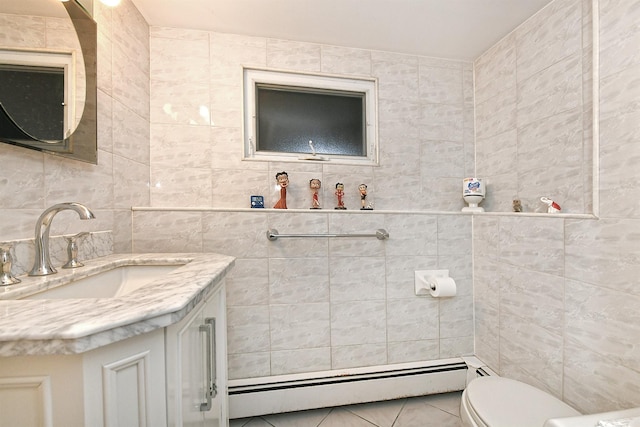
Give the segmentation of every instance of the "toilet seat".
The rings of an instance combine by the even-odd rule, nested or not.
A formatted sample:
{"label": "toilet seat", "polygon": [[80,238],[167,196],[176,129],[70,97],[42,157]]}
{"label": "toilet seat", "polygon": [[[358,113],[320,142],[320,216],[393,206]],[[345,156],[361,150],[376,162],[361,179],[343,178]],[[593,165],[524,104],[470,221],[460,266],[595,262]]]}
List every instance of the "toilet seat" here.
{"label": "toilet seat", "polygon": [[527,384],[507,378],[489,376],[475,379],[469,383],[464,393],[465,404],[470,416],[477,425],[491,427],[542,427],[547,419],[557,417],[565,417],[581,415],[578,411],[551,395]]}

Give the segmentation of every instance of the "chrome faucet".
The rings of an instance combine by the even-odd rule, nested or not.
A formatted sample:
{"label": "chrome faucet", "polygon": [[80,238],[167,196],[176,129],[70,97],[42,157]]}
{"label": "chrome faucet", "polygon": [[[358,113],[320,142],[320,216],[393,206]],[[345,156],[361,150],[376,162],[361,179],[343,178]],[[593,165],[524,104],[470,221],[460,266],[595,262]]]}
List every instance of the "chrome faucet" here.
{"label": "chrome faucet", "polygon": [[51,222],[56,214],[64,210],[72,210],[78,213],[81,220],[94,219],[94,214],[85,206],[79,203],[71,202],[57,204],[47,209],[41,214],[36,223],[35,230],[35,255],[34,266],[28,274],[31,276],[42,276],[56,273],[57,272],[51,263],[49,252],[49,238]]}

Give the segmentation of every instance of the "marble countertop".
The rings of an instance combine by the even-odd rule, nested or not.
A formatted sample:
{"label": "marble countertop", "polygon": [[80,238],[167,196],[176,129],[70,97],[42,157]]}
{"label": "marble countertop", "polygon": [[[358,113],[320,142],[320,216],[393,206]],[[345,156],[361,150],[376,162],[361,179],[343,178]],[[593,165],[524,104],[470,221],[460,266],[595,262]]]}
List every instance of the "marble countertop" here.
{"label": "marble countertop", "polygon": [[[0,288],[0,356],[6,357],[10,356],[72,354],[80,353],[176,323],[189,313],[208,293],[221,284],[223,279],[234,263],[234,257],[211,253],[196,253],[192,254],[119,254],[83,261],[86,266],[71,270],[61,270],[56,274],[44,277],[21,276],[22,283]],[[17,298],[63,283],[72,278],[76,279],[124,265],[151,265],[180,265],[176,269],[136,290],[121,297],[105,298],[21,300]]]}

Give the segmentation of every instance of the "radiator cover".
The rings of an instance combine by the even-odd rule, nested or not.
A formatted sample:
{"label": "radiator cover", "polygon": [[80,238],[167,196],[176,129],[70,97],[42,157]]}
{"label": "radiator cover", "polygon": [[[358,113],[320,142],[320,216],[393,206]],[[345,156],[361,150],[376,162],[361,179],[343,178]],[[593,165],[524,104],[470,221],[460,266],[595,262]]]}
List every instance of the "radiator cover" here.
{"label": "radiator cover", "polygon": [[337,371],[329,371],[307,374],[299,374],[229,381],[229,414],[232,419],[352,404],[380,401],[463,390],[467,379],[467,364],[461,359],[445,359],[428,362],[380,366]]}

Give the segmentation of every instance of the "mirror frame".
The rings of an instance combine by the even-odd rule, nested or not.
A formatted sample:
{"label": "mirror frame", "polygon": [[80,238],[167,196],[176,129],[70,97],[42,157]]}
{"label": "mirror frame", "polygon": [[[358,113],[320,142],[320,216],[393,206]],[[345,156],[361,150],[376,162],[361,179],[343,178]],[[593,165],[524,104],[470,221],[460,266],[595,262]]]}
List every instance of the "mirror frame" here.
{"label": "mirror frame", "polygon": [[17,126],[4,111],[0,111],[0,119],[4,120],[2,125],[13,128],[8,130],[14,134],[25,134],[21,137],[0,137],[0,142],[11,144],[93,164],[97,164],[97,25],[91,16],[77,0],[62,3],[63,4],[74,26],[82,51],[86,79],[85,100],[84,109],[80,120],[76,128],[70,136],[61,141],[44,141],[33,138]]}

